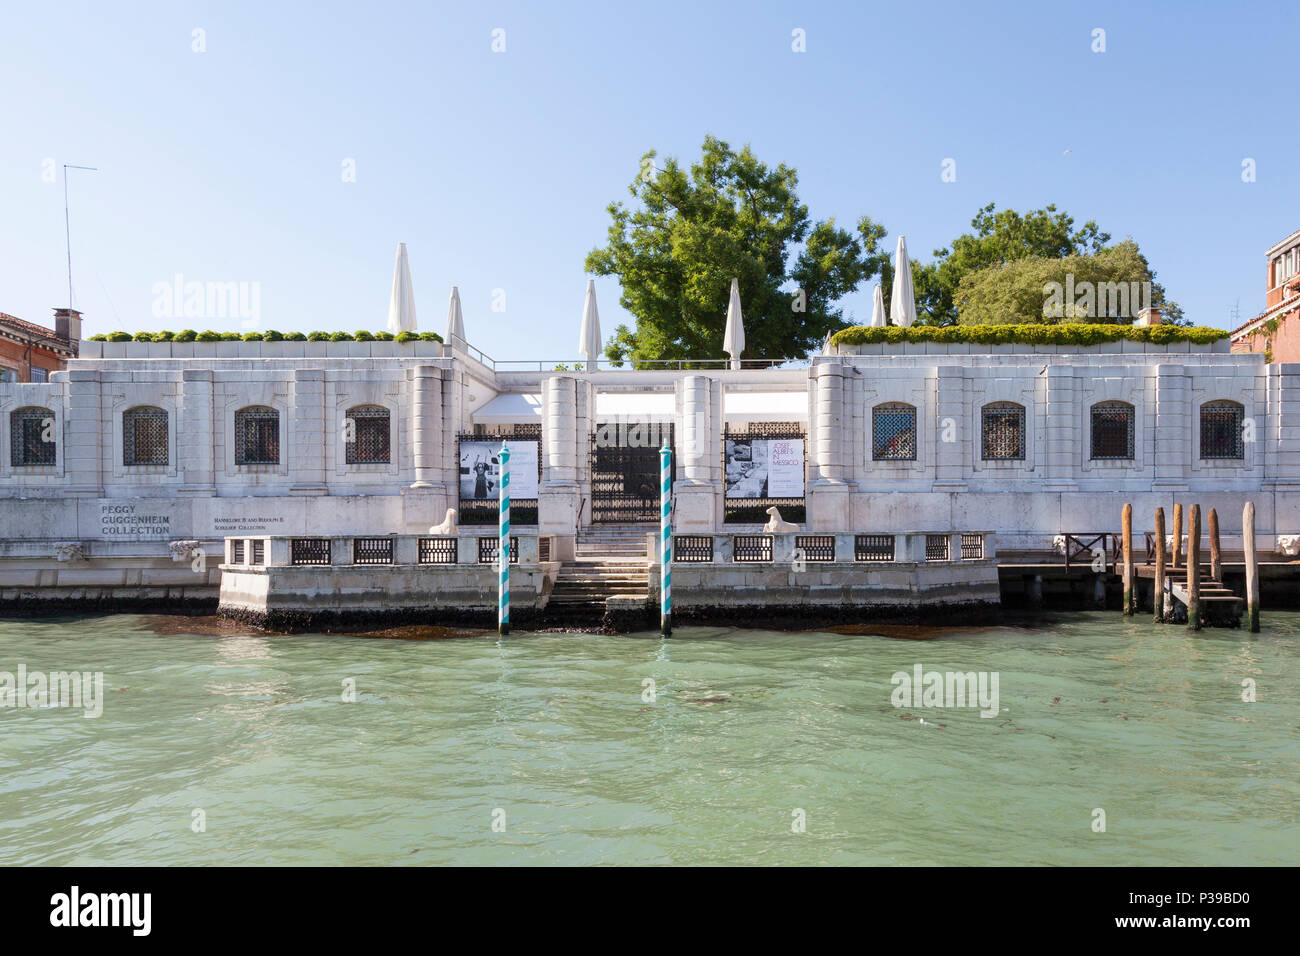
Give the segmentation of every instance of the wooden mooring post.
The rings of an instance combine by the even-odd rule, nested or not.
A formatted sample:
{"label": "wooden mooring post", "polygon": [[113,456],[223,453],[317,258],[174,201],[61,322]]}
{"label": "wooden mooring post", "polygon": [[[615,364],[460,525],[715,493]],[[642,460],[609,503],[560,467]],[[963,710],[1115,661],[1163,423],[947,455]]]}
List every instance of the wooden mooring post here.
{"label": "wooden mooring post", "polygon": [[1219,527],[1217,512],[1215,508],[1211,507],[1208,513],[1208,527],[1210,542],[1210,579],[1215,582],[1222,583],[1222,568]]}
{"label": "wooden mooring post", "polygon": [[1246,609],[1248,631],[1256,634],[1259,630],[1259,590],[1258,567],[1255,540],[1255,508],[1253,502],[1247,502],[1243,509],[1243,545],[1245,569],[1246,595]]}
{"label": "wooden mooring post", "polygon": [[1186,569],[1187,593],[1187,626],[1194,631],[1201,630],[1201,614],[1199,584],[1200,544],[1200,504],[1192,504],[1189,512],[1188,535],[1188,552]]}
{"label": "wooden mooring post", "polygon": [[1171,569],[1176,571],[1179,566],[1179,558],[1181,550],[1183,519],[1183,509],[1181,503],[1175,503],[1173,507],[1173,517]]}
{"label": "wooden mooring post", "polygon": [[1134,570],[1132,550],[1132,503],[1127,503],[1123,506],[1122,515],[1122,558],[1123,562],[1122,575],[1123,579],[1122,602],[1122,613],[1127,616],[1134,615],[1136,608],[1136,597],[1134,591]]}
{"label": "wooden mooring post", "polygon": [[1158,507],[1155,512],[1155,575],[1153,585],[1153,622],[1162,623],[1165,619],[1166,612],[1165,603],[1166,569],[1167,554],[1165,532],[1165,515],[1162,507]]}

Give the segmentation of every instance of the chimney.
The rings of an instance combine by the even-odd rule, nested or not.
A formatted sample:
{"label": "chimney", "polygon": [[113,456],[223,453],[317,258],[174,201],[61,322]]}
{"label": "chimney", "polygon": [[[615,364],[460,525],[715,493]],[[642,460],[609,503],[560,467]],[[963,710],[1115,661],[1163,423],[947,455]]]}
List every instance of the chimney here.
{"label": "chimney", "polygon": [[1161,310],[1157,307],[1148,307],[1139,311],[1137,319],[1134,323],[1135,327],[1142,327],[1158,325],[1162,323],[1162,315]]}
{"label": "chimney", "polygon": [[68,308],[54,308],[55,318],[55,332],[57,336],[65,339],[69,342],[74,358],[79,354],[79,345],[82,335],[82,314],[78,311]]}

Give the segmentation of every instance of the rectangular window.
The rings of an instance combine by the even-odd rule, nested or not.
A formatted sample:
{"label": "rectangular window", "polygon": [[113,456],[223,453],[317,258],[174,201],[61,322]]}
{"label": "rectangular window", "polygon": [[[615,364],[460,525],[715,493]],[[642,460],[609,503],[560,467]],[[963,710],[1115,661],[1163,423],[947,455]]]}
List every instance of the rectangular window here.
{"label": "rectangular window", "polygon": [[982,408],[982,460],[1023,460],[1025,456],[1024,439],[1025,426],[1024,407],[1013,403],[993,403]]}
{"label": "rectangular window", "polygon": [[899,403],[877,405],[873,410],[873,460],[917,460],[916,409],[912,406]]}
{"label": "rectangular window", "polygon": [[1244,459],[1244,446],[1242,432],[1244,413],[1243,407],[1233,402],[1213,402],[1202,405],[1200,423],[1200,454],[1202,459]]}
{"label": "rectangular window", "polygon": [[29,382],[34,383],[44,383],[48,381],[48,370],[37,366],[30,366],[29,371]]}
{"label": "rectangular window", "polygon": [[1134,458],[1134,411],[1132,406],[1121,402],[1105,402],[1093,406],[1091,414],[1091,459],[1096,460],[1130,460]]}

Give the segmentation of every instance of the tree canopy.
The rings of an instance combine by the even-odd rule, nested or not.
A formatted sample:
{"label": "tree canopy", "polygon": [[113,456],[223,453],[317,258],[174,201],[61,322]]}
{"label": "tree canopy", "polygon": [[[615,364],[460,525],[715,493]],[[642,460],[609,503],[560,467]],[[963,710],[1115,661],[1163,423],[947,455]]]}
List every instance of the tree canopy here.
{"label": "tree canopy", "polygon": [[796,171],[783,164],[770,168],[758,160],[747,146],[738,151],[711,135],[704,140],[701,158],[686,169],[673,157],[657,167],[655,150],[642,156],[641,172],[628,188],[638,207],[630,210],[621,202],[611,203],[607,245],[592,251],[586,259],[587,272],[618,276],[622,290],[621,303],[636,319],[635,330],[621,324],[607,343],[606,354],[615,361],[661,359],[701,360],[721,357],[731,278],[739,280],[746,336],[745,359],[798,357],[820,347],[827,334],[847,325],[836,302],[878,272],[888,256],[877,248],[886,230],[864,214],[853,231],[839,227],[833,217],[813,221],[798,196]]}
{"label": "tree canopy", "polygon": [[1163,308],[1166,320],[1181,325],[1182,313],[1176,303],[1165,302],[1163,289],[1153,281],[1148,262],[1132,239],[1128,239],[1089,255],[1074,254],[1059,258],[1036,256],[1017,259],[971,272],[961,278],[956,295],[960,325],[985,325],[1051,321],[1075,322],[1104,321],[1131,322],[1142,308],[1151,305]]}

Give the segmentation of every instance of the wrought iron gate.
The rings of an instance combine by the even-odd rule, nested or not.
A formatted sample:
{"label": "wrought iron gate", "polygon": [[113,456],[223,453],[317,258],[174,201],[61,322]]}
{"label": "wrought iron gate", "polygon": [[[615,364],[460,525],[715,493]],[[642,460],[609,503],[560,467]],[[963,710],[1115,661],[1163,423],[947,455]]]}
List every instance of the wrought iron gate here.
{"label": "wrought iron gate", "polygon": [[[647,429],[659,441],[646,443],[645,434],[634,431],[629,435],[621,428],[613,436],[606,430],[599,430],[591,437],[591,495],[593,523],[613,523],[657,522],[659,518],[660,446],[665,442],[673,448],[673,426],[669,423]],[[636,443],[627,444],[629,437]]]}

